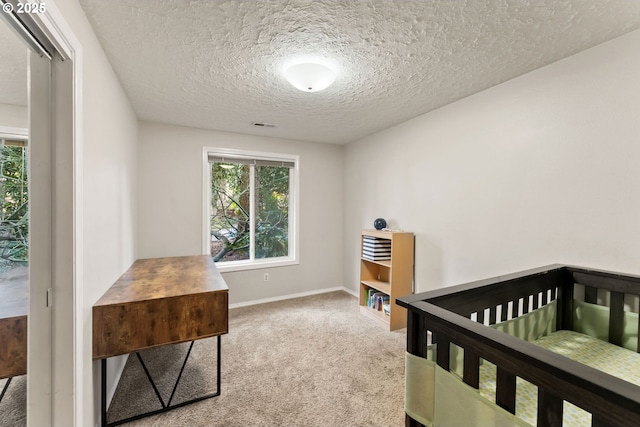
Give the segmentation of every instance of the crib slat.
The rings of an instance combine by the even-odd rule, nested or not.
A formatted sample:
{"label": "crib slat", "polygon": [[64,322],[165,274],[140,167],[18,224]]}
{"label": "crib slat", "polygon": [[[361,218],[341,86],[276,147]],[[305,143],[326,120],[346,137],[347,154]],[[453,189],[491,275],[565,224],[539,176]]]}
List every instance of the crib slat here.
{"label": "crib slat", "polygon": [[477,319],[476,321],[481,324],[484,324],[484,309],[480,309],[482,310],[478,310],[477,315]]}
{"label": "crib slat", "polygon": [[478,355],[467,349],[465,349],[464,355],[464,359],[463,380],[466,384],[476,389],[480,388],[479,387],[479,373],[480,359]]}
{"label": "crib slat", "polygon": [[610,311],[609,334],[609,342],[615,345],[622,346],[622,341],[624,325],[624,293],[620,292],[611,291],[610,296]]}
{"label": "crib slat", "polygon": [[597,304],[597,288],[595,287],[589,286],[585,286],[585,302],[593,304]]}
{"label": "crib slat", "polygon": [[556,329],[560,330],[564,329],[569,330],[573,330],[573,309],[574,287],[574,282],[571,274],[564,272],[561,277],[561,282],[562,286],[556,288],[557,312],[556,325]]}
{"label": "crib slat", "polygon": [[[640,333],[638,335],[637,352],[640,353]],[[638,326],[638,330],[640,331],[640,315],[639,317]]]}
{"label": "crib slat", "polygon": [[540,427],[562,427],[563,409],[563,400],[549,392],[539,387],[538,391],[537,426]]}
{"label": "crib slat", "polygon": [[506,371],[498,365],[497,369],[496,384],[496,404],[513,414],[515,414],[516,391],[516,376]]}
{"label": "crib slat", "polygon": [[426,358],[426,352],[428,341],[428,334],[424,317],[412,311],[408,311],[407,336],[407,351],[412,354],[421,357]]}
{"label": "crib slat", "polygon": [[493,306],[490,308],[489,315],[489,323],[490,325],[494,325],[496,322],[496,308],[497,307]]}
{"label": "crib slat", "polygon": [[533,297],[533,310],[539,308],[539,294],[534,294]]}
{"label": "crib slat", "polygon": [[439,334],[438,336],[436,361],[439,366],[445,370],[449,372],[450,366],[450,342],[446,337]]}
{"label": "crib slat", "polygon": [[542,294],[542,304],[543,306],[547,304],[548,302],[548,291],[544,291]]}
{"label": "crib slat", "polygon": [[502,304],[501,309],[501,321],[505,321],[507,320],[508,310],[508,302],[506,302]]}

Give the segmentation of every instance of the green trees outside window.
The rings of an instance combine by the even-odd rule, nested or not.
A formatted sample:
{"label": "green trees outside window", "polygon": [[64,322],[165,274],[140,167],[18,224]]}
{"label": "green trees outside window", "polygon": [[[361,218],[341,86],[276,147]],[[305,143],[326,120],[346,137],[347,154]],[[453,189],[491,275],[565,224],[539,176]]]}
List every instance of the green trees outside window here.
{"label": "green trees outside window", "polygon": [[27,148],[20,142],[11,143],[3,141],[0,147],[0,190],[1,194],[0,201],[0,272],[18,266],[26,266],[28,261],[28,233],[29,229],[28,216]]}
{"label": "green trees outside window", "polygon": [[216,262],[272,258],[289,256],[289,209],[290,167],[246,162],[213,162],[211,164],[211,214],[210,221],[212,238],[211,253]]}

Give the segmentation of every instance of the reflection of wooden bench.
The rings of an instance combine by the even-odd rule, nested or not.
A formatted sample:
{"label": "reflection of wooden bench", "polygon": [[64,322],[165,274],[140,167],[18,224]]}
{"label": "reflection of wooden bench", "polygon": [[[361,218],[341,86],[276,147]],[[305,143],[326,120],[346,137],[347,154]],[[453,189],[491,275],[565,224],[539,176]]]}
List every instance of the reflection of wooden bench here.
{"label": "reflection of wooden bench", "polygon": [[[228,332],[228,289],[210,255],[146,259],[136,261],[97,302],[93,307],[93,359],[101,359],[102,373],[102,425],[117,425],[128,420],[122,420],[109,424],[106,418],[106,358],[129,353],[136,353],[142,349],[196,340],[209,337],[218,336],[218,389],[216,393],[180,403],[179,406],[218,395],[220,390],[220,335]],[[172,409],[179,405],[171,405],[171,397],[167,404],[156,392],[162,406],[161,410],[133,417],[138,418]],[[150,383],[156,388],[151,377],[147,373]],[[138,354],[141,364],[143,359]]]}
{"label": "reflection of wooden bench", "polygon": [[4,395],[12,377],[27,374],[27,325],[28,303],[28,269],[24,266],[0,274],[0,379],[9,378],[0,395],[0,401]]}

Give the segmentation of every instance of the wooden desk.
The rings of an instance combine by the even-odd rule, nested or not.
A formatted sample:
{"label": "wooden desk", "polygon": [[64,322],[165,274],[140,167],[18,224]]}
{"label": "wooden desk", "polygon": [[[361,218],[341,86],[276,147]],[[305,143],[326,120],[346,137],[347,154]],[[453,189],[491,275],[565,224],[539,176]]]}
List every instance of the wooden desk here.
{"label": "wooden desk", "polygon": [[[93,307],[93,359],[102,359],[102,426],[115,425],[219,395],[220,391],[220,335],[228,333],[228,287],[217,270],[211,255],[145,259],[137,260],[107,291]],[[161,397],[138,351],[147,348],[190,341],[218,336],[218,392],[172,406],[173,393],[167,404]],[[106,418],[106,358],[136,352],[154,389],[163,409],[109,424]],[[182,373],[182,369],[174,388],[174,393]],[[191,346],[184,361],[183,368],[191,350]]]}
{"label": "wooden desk", "polygon": [[4,272],[0,276],[0,379],[9,378],[25,374],[27,370],[27,325],[28,303],[28,268],[21,267]]}

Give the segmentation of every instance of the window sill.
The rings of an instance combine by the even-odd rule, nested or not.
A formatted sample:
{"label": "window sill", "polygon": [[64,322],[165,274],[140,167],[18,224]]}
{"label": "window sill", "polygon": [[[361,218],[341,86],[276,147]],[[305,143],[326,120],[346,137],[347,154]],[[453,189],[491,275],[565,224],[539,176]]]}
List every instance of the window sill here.
{"label": "window sill", "polygon": [[228,272],[233,272],[258,269],[298,265],[299,261],[290,257],[282,257],[284,258],[279,258],[267,260],[243,261],[216,262],[216,266],[219,272],[223,273]]}

